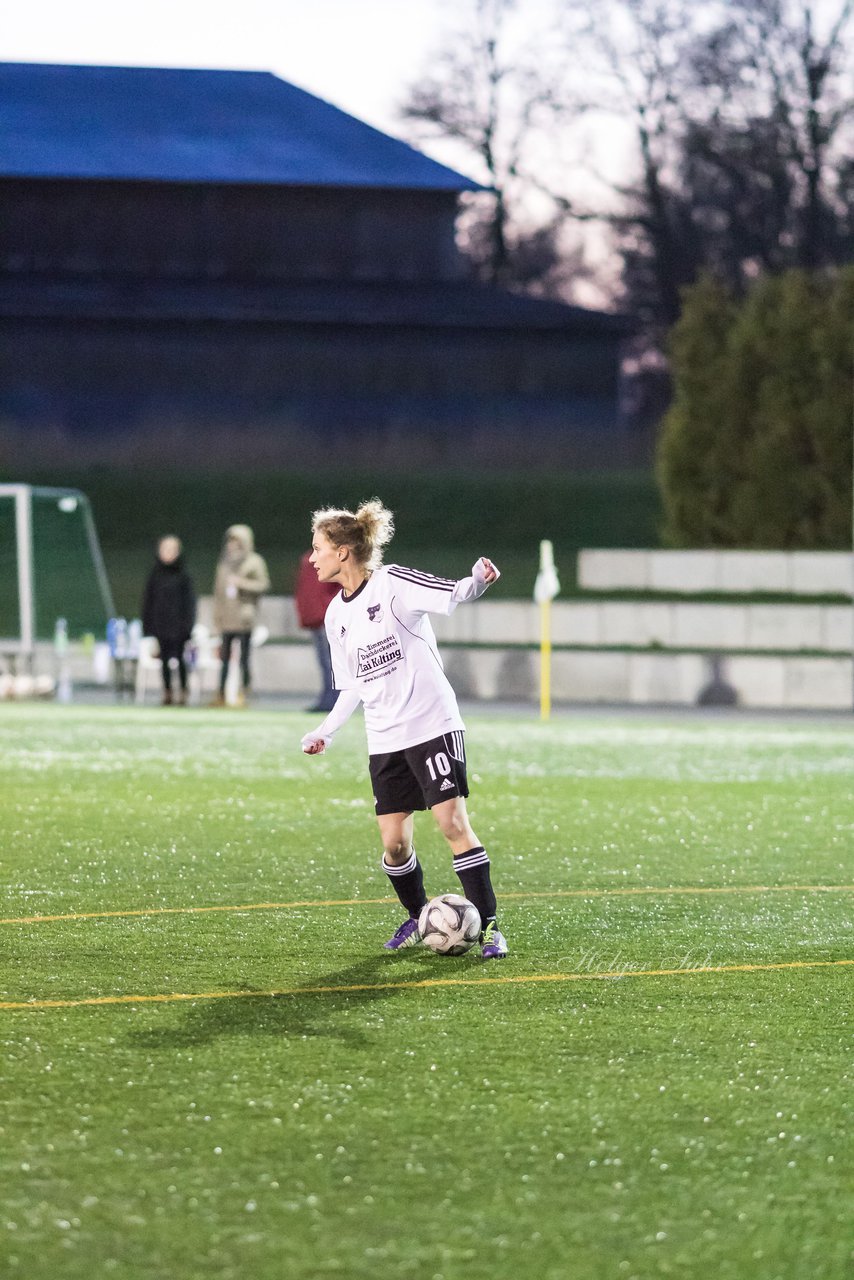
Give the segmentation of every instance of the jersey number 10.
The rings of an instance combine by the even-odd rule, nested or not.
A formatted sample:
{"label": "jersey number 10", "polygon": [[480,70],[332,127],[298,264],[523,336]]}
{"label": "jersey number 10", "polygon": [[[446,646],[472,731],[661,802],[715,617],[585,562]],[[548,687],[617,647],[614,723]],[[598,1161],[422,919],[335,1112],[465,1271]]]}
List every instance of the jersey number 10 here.
{"label": "jersey number 10", "polygon": [[432,781],[437,781],[437,773],[443,777],[448,777],[451,773],[451,766],[447,756],[444,752],[438,752],[432,757],[426,757],[426,766]]}

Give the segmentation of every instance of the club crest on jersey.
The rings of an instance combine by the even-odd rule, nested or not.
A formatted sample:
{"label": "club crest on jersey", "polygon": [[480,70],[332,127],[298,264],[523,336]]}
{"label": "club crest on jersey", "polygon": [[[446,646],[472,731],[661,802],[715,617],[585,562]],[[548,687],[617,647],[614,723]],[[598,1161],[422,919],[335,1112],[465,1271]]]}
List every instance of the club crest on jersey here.
{"label": "club crest on jersey", "polygon": [[380,603],[366,607],[368,615],[370,621],[374,622],[381,621],[383,616]]}

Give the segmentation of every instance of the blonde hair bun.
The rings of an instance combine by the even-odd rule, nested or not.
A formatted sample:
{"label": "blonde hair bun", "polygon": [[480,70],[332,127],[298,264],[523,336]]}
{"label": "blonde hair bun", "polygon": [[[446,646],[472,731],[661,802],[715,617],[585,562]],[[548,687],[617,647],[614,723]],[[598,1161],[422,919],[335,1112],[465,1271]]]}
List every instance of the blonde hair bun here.
{"label": "blonde hair bun", "polygon": [[321,532],[335,547],[348,546],[353,556],[366,571],[372,571],[381,565],[383,548],[390,542],[394,534],[394,520],[392,512],[387,509],[378,498],[372,498],[360,504],[355,513],[345,509],[327,508],[315,511],[312,518],[312,533]]}

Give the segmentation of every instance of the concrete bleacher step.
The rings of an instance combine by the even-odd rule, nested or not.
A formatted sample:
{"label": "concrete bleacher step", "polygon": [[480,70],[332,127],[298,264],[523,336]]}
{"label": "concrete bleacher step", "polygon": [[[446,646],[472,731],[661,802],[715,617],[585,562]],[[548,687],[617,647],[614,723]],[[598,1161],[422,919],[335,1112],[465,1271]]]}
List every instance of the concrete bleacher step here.
{"label": "concrete bleacher step", "polygon": [[742,594],[767,593],[808,597],[819,595],[851,595],[854,578],[854,558],[849,552],[796,551],[686,550],[584,549],[578,555],[578,584],[582,589],[600,591],[643,591],[693,594],[706,593]]}
{"label": "concrete bleacher step", "polygon": [[[742,707],[849,710],[852,706],[854,610],[850,604],[824,603],[809,597],[845,594],[846,573],[850,595],[851,557],[841,553],[643,552],[583,551],[580,556],[579,579],[586,587],[651,590],[650,584],[670,592],[724,591],[775,590],[802,596],[788,603],[721,601],[586,598],[556,599],[550,607],[552,653],[551,686],[554,700],[577,703],[695,704],[716,681],[726,686]],[[487,597],[446,617],[432,617],[449,676],[461,697],[488,700],[538,700],[541,613],[534,601]],[[310,637],[300,629],[291,597],[269,595],[262,601],[259,621],[270,630],[270,641],[254,653],[255,686],[262,692],[313,696],[319,675]],[[200,599],[199,620],[210,625],[212,608],[210,596]],[[75,679],[85,679],[92,659],[75,658]]]}

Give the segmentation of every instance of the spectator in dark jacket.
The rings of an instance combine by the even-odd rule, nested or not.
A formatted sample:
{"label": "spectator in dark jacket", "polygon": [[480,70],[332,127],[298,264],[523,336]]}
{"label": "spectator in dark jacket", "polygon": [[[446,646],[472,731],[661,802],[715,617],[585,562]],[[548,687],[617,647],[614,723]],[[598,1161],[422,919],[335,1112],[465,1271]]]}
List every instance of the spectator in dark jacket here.
{"label": "spectator in dark jacket", "polygon": [[191,635],[196,618],[196,598],[193,583],[184,565],[181,542],[177,537],[170,535],[162,538],[158,544],[156,561],[146,583],[142,606],[143,633],[156,639],[162,664],[163,688],[162,705],[172,705],[172,660],[176,662],[180,686],[178,698],[179,705],[185,705],[187,698],[187,671],[184,656],[185,646]]}
{"label": "spectator in dark jacket", "polygon": [[322,677],[322,690],[317,701],[309,710],[315,712],[332,710],[339,694],[334,690],[330,652],[325,630],[324,621],[328,604],[341,588],[337,584],[320,582],[313,566],[310,561],[311,552],[307,551],[301,558],[295,589],[295,604],[300,626],[311,633]]}

